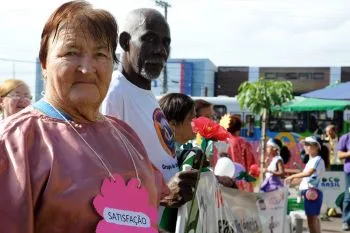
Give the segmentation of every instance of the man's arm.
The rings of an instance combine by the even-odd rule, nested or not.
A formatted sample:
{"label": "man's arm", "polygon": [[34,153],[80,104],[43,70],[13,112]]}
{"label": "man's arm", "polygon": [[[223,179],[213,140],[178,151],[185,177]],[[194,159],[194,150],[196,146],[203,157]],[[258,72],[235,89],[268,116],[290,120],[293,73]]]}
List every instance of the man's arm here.
{"label": "man's arm", "polygon": [[344,151],[340,151],[339,149],[338,154],[338,158],[341,159],[345,159],[350,158],[350,151],[346,152]]}
{"label": "man's arm", "polygon": [[198,172],[200,171],[196,170],[192,170],[188,171],[184,171],[176,173],[174,177],[172,177],[170,181],[168,183],[168,187],[170,191],[170,194],[166,196],[161,199],[160,204],[162,206],[173,208],[177,208],[181,206],[192,199],[193,198],[194,190],[197,178]]}
{"label": "man's arm", "polygon": [[348,151],[347,144],[348,146],[350,134],[349,133],[347,134],[342,136],[339,141],[338,146],[338,158],[341,159],[345,159],[350,158],[350,151]]}

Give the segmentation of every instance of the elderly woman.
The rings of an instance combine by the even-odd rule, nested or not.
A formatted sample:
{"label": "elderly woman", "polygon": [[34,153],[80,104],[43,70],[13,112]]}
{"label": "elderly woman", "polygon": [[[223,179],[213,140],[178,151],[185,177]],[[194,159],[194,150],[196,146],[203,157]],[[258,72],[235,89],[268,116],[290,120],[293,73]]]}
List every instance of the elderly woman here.
{"label": "elderly woman", "polygon": [[108,89],[116,56],[118,30],[116,21],[111,14],[104,10],[94,8],[85,1],[74,1],[63,4],[51,15],[44,27],[41,38],[40,60],[45,81],[45,95],[43,99],[19,113],[5,119],[0,126],[0,215],[2,232],[13,233],[84,232],[84,233],[103,232],[108,229],[118,232],[157,232],[157,207],[165,186],[160,173],[155,171],[149,160],[141,142],[133,130],[124,123],[114,118],[107,118],[99,113],[99,107]]}
{"label": "elderly woman", "polygon": [[3,82],[0,86],[0,97],[1,95],[0,104],[0,110],[2,115],[1,118],[3,119],[11,115],[16,113],[30,105],[32,97],[29,88],[27,84],[21,80],[15,79],[8,79]]}

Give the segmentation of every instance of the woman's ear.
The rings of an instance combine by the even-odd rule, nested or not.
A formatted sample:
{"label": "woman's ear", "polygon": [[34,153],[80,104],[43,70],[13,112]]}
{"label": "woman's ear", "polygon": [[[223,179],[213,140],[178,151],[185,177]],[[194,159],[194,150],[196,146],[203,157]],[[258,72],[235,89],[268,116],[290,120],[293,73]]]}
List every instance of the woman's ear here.
{"label": "woman's ear", "polygon": [[46,80],[47,76],[47,73],[46,64],[41,63],[41,70],[43,79]]}

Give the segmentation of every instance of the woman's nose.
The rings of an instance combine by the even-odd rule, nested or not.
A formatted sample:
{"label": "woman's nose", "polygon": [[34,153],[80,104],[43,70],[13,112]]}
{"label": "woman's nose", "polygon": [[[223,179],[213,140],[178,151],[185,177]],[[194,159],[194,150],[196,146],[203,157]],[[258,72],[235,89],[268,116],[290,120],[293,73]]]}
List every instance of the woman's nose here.
{"label": "woman's nose", "polygon": [[85,55],[80,58],[79,63],[78,70],[84,74],[88,73],[92,73],[96,72],[95,63],[93,57],[89,55]]}

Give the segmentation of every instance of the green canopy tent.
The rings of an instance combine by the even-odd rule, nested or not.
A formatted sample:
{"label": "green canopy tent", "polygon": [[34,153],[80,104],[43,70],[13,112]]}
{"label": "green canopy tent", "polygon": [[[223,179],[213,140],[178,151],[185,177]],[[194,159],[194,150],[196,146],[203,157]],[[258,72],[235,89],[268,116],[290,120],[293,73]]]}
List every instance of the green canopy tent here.
{"label": "green canopy tent", "polygon": [[330,100],[311,98],[299,97],[295,97],[293,100],[286,103],[281,106],[276,106],[272,108],[272,111],[292,112],[311,111],[321,111],[334,110],[332,111],[339,110],[343,110],[347,108],[350,108],[350,101],[342,100]]}

